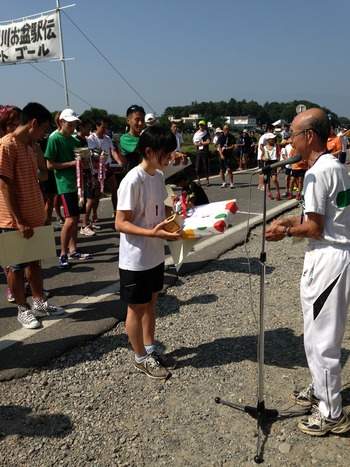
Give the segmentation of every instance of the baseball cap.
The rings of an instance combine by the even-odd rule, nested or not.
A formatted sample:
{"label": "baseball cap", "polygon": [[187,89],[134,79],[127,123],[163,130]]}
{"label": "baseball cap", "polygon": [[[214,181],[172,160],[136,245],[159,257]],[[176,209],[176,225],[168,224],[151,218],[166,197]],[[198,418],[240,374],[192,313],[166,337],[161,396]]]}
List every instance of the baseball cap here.
{"label": "baseball cap", "polygon": [[156,119],[153,113],[149,113],[147,115],[146,113],[145,119],[146,124],[147,122],[156,121]]}
{"label": "baseball cap", "polygon": [[70,109],[65,109],[61,112],[60,116],[60,120],[64,120],[68,122],[72,122],[77,121],[81,123],[81,120],[80,120],[78,115],[74,110]]}
{"label": "baseball cap", "polygon": [[272,133],[268,133],[265,135],[265,139],[274,139],[277,137]]}
{"label": "baseball cap", "polygon": [[215,129],[215,133],[221,133],[222,131],[222,129],[218,127],[218,128]]}
{"label": "baseball cap", "polygon": [[206,125],[206,124],[205,120],[200,120],[198,124],[201,125]]}

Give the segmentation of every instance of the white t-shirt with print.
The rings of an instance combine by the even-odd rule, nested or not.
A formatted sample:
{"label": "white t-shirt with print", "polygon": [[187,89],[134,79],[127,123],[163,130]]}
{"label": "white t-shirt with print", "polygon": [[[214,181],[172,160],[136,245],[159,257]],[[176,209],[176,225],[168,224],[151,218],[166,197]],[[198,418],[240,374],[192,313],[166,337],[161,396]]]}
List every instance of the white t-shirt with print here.
{"label": "white t-shirt with print", "polygon": [[113,143],[110,137],[106,135],[105,135],[103,139],[99,138],[95,133],[92,133],[87,139],[89,149],[96,149],[101,150],[108,154],[107,160],[106,163],[108,164],[112,162],[115,162],[113,158],[111,156],[111,152],[114,148]]}
{"label": "white t-shirt with print", "polygon": [[310,238],[308,243],[317,245],[321,244],[342,245],[350,247],[350,205],[345,206],[349,197],[345,194],[350,191],[350,178],[343,164],[340,163],[338,159],[328,153],[321,156],[311,168],[306,172],[303,186],[304,210],[306,217],[308,212],[320,214],[324,216],[324,231],[320,238]]}
{"label": "white t-shirt with print", "polygon": [[[131,222],[140,227],[151,230],[158,224],[165,219],[165,207],[164,202],[168,195],[165,186],[163,173],[158,169],[153,176],[145,172],[139,164],[129,172],[122,180],[118,192],[118,199],[117,210],[126,211],[132,211]],[[124,270],[139,271],[151,269],[157,266],[163,262],[165,258],[163,239],[120,233],[119,260],[119,267]]]}

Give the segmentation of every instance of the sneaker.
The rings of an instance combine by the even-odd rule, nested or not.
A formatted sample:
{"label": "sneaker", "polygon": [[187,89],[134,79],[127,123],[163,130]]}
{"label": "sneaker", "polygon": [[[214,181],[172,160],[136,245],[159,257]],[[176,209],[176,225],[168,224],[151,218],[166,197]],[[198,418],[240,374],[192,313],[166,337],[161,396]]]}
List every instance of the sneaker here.
{"label": "sneaker", "polygon": [[292,194],[288,194],[287,199],[289,200],[293,199],[293,195]]}
{"label": "sneaker", "polygon": [[297,425],[298,429],[304,433],[308,434],[312,436],[322,436],[330,432],[335,434],[339,434],[344,433],[350,430],[350,420],[347,414],[342,411],[341,415],[336,419],[327,418],[322,414],[318,408],[316,408],[315,411],[309,418],[300,420]]}
{"label": "sneaker", "polygon": [[304,407],[311,407],[318,404],[319,403],[319,399],[314,395],[314,393],[312,385],[307,386],[309,387],[303,389],[299,391],[295,389],[291,395],[291,398],[295,403]]}
{"label": "sneaker", "polygon": [[278,193],[276,196],[276,200],[279,201],[281,199],[281,195]]}
{"label": "sneaker", "polygon": [[167,369],[175,369],[177,364],[176,360],[170,356],[162,353],[161,351],[157,350],[155,350],[151,355],[158,361],[161,366]]}
{"label": "sneaker", "polygon": [[230,189],[234,189],[235,187],[233,183],[230,183]]}
{"label": "sneaker", "polygon": [[27,306],[19,306],[18,308],[18,312],[17,319],[22,325],[24,327],[28,329],[34,329],[42,326],[41,325],[40,322],[36,319],[29,305],[25,305]]}
{"label": "sneaker", "polygon": [[[27,281],[25,284],[25,293],[26,297],[31,296],[32,296],[32,293],[30,285]],[[52,295],[50,291],[46,289],[43,289],[43,296],[47,299],[51,297],[52,297]]]}
{"label": "sneaker", "polygon": [[274,199],[272,193],[269,193],[268,196],[269,199],[273,200]]}
{"label": "sneaker", "polygon": [[93,215],[92,218],[92,223],[96,223],[100,222],[100,220],[97,215]]}
{"label": "sneaker", "polygon": [[227,184],[225,183],[224,182],[221,186],[221,188],[226,188]]}
{"label": "sneaker", "polygon": [[143,361],[139,363],[133,358],[133,363],[136,369],[144,373],[151,378],[156,379],[164,379],[168,377],[169,373],[167,369],[162,366],[156,358],[155,359],[151,353]]}
{"label": "sneaker", "polygon": [[59,257],[59,268],[62,269],[68,269],[69,267],[68,258],[66,254],[64,254]]}
{"label": "sneaker", "polygon": [[90,222],[88,227],[92,230],[94,231],[95,230],[100,230],[101,228],[101,226],[99,226]]}
{"label": "sneaker", "polygon": [[85,254],[79,249],[78,248],[73,252],[69,252],[68,254],[68,258],[72,258],[82,260],[87,260],[92,258],[92,255],[90,254],[85,253]]}
{"label": "sneaker", "polygon": [[298,193],[296,196],[296,200],[301,200],[301,197]]}
{"label": "sneaker", "polygon": [[97,234],[89,227],[91,226],[84,226],[86,227],[81,227],[80,232],[80,234],[87,236],[92,236]]}
{"label": "sneaker", "polygon": [[38,299],[33,299],[33,305],[32,310],[35,315],[38,312],[44,313],[51,316],[57,316],[61,315],[65,313],[65,311],[63,308],[55,306],[51,304],[47,301]]}
{"label": "sneaker", "polygon": [[7,299],[9,303],[14,303],[15,301],[15,299],[10,288],[8,288],[7,291]]}
{"label": "sneaker", "polygon": [[65,222],[65,220],[62,216],[61,218],[57,218],[57,222],[56,220],[57,224],[58,224],[62,226]]}
{"label": "sneaker", "polygon": [[290,194],[287,190],[284,194],[284,197],[287,198],[288,198],[288,197]]}

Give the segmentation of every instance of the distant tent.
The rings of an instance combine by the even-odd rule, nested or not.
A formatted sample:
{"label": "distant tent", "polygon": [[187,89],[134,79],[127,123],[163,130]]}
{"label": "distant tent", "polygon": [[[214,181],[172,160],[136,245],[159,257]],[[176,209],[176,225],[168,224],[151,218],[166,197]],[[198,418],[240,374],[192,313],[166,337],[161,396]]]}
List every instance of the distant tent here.
{"label": "distant tent", "polygon": [[274,125],[275,127],[277,126],[281,126],[285,124],[289,124],[288,123],[287,121],[283,119],[280,119],[276,121],[271,125]]}

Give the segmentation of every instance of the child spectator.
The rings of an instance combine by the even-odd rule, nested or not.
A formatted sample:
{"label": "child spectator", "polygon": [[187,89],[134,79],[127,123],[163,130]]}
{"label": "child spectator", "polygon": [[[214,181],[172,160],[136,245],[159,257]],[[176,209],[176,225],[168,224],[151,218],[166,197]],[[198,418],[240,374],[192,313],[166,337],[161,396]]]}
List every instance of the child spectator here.
{"label": "child spectator", "polygon": [[[186,204],[188,208],[192,208],[199,205],[208,204],[209,202],[208,198],[203,188],[193,181],[189,181],[184,171],[181,171],[173,176],[172,182],[178,187],[181,187],[183,192],[186,192]],[[175,203],[179,197],[175,197],[174,199]]]}
{"label": "child spectator", "polygon": [[[266,144],[264,150],[264,154],[262,158],[264,162],[265,166],[270,165],[279,161],[279,149],[275,141],[276,136],[272,133],[267,133],[265,136],[266,140]],[[278,180],[277,179],[277,169],[274,169],[271,175],[272,180],[274,184],[276,191],[276,201],[281,199]],[[269,199],[273,199],[273,196],[271,192],[270,181],[269,179],[267,185]]]}

